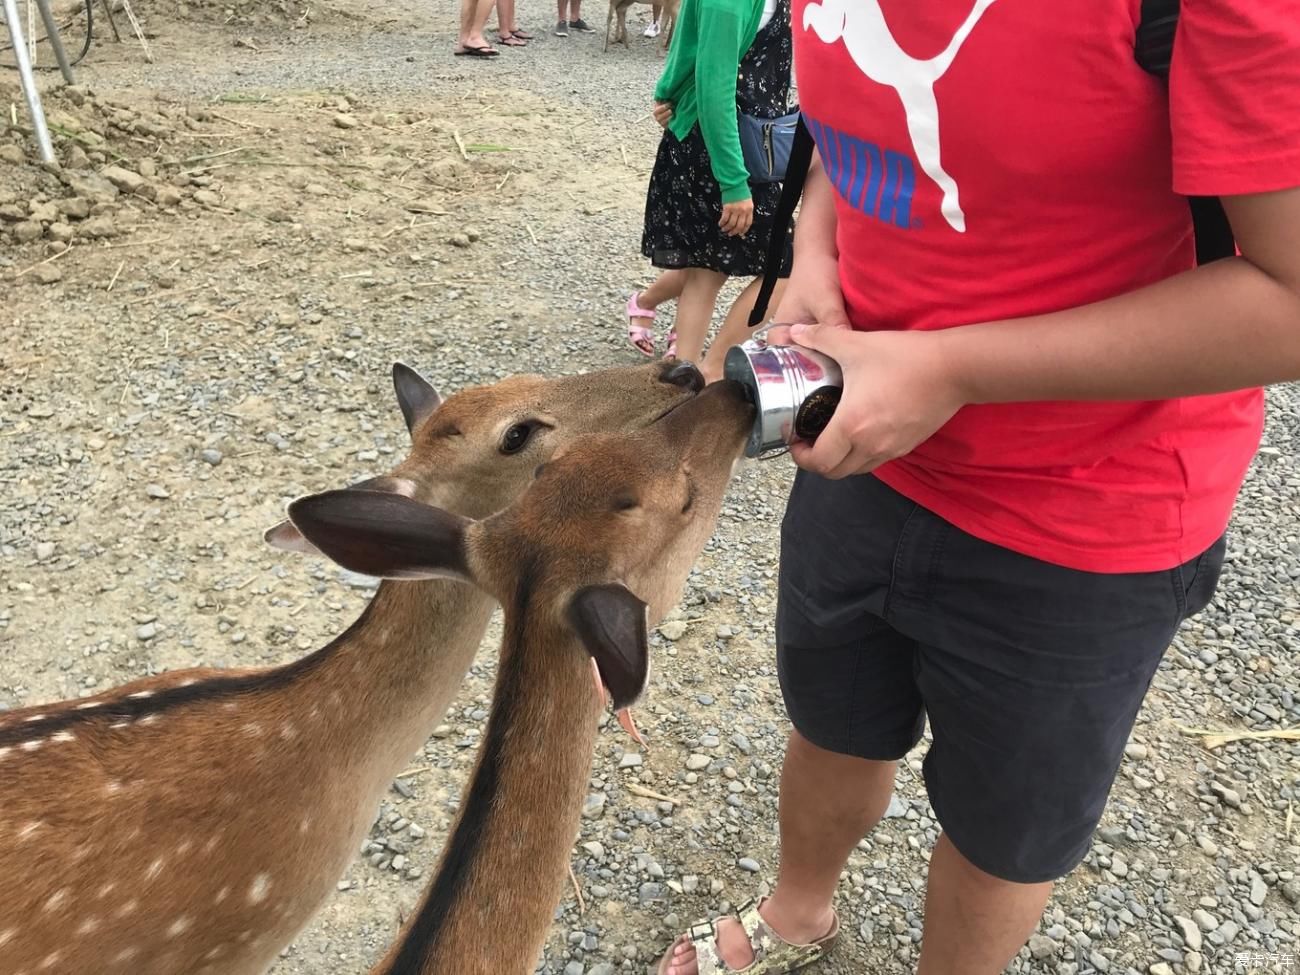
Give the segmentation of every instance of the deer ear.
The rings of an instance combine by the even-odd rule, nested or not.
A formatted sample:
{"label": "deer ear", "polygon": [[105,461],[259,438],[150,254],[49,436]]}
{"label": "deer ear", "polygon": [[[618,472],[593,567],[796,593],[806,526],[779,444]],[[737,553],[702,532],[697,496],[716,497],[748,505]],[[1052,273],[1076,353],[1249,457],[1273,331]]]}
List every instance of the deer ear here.
{"label": "deer ear", "polygon": [[647,605],[622,585],[611,584],[583,588],[574,595],[569,605],[569,619],[587,650],[595,660],[603,682],[610,693],[616,710],[630,706],[641,694],[647,682],[649,669],[648,644]]}
{"label": "deer ear", "polygon": [[399,405],[409,432],[413,432],[441,403],[441,398],[434,387],[415,370],[401,362],[395,362],[392,369],[394,387]]}
{"label": "deer ear", "polygon": [[[291,521],[284,520],[264,532],[263,538],[271,547],[282,551],[313,555],[322,554],[316,547],[306,540]],[[349,486],[346,490],[354,490],[384,492],[412,497],[416,489],[415,483],[407,479],[384,475],[364,480]]]}
{"label": "deer ear", "polygon": [[451,578],[473,582],[468,563],[466,540],[467,519],[395,494],[346,489],[300,498],[289,505],[289,518],[307,542],[342,567],[367,576],[396,579]]}

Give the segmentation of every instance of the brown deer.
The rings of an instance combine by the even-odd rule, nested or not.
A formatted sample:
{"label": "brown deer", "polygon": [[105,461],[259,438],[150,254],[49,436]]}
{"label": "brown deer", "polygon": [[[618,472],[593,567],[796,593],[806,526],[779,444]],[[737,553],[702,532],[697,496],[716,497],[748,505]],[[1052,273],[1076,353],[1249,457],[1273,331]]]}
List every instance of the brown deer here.
{"label": "brown deer", "polygon": [[[301,499],[290,505],[290,519],[321,552],[353,571],[392,578],[447,577],[469,581],[500,601],[506,613],[493,704],[478,760],[440,864],[409,924],[373,975],[526,975],[532,971],[550,925],[578,824],[606,690],[616,709],[626,708],[643,692],[648,675],[647,631],[678,600],[688,572],[712,532],[730,476],[754,415],[736,383],[716,383],[648,428],[630,435],[593,435],[558,453],[516,503],[486,520],[474,521],[394,495],[343,490]],[[593,688],[592,660],[599,677]]]}
{"label": "brown deer", "polygon": [[681,0],[609,0],[606,35],[603,50],[607,52],[610,43],[620,43],[627,47],[629,43],[626,20],[630,8],[639,3],[652,4],[658,2],[662,3],[660,43],[662,50],[666,52],[669,48],[678,13]]}
{"label": "brown deer", "polygon": [[[442,717],[481,642],[493,604],[491,596],[458,581],[384,582],[360,618],[342,635],[309,657],[269,669],[177,671],[135,682],[94,697],[20,709],[0,714],[0,864],[9,881],[0,903],[0,974],[57,975],[70,972],[141,975],[260,975],[311,918],[357,853],[384,792]],[[413,437],[412,453],[388,477],[369,482],[370,491],[401,492],[467,516],[482,517],[509,504],[531,482],[536,467],[583,433],[639,429],[699,392],[703,380],[689,364],[660,364],[552,379],[520,377],[458,393],[442,404],[433,388],[404,366],[394,370],[399,402]],[[280,546],[310,549],[290,526],[269,533]]]}

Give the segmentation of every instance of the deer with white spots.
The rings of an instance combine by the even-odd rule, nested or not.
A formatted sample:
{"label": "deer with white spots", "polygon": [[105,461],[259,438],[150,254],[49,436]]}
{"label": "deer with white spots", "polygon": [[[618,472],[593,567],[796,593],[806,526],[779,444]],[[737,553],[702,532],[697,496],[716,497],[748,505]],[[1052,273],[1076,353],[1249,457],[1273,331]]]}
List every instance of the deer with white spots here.
{"label": "deer with white spots", "polygon": [[353,571],[393,578],[448,577],[469,581],[499,601],[506,612],[492,709],[476,765],[437,871],[407,927],[373,975],[526,975],[533,972],[559,897],[590,773],[598,722],[608,694],[616,709],[625,709],[643,692],[648,676],[647,630],[678,600],[690,569],[713,530],[733,468],[753,420],[753,410],[736,383],[718,383],[636,434],[591,436],[558,453],[515,504],[486,520],[470,520],[399,496],[342,491],[300,499],[290,506],[290,519],[323,553]]}
{"label": "deer with white spots", "polygon": [[[0,903],[0,972],[4,975],[261,975],[322,905],[360,848],[384,792],[441,719],[473,660],[494,605],[492,596],[465,582],[442,578],[384,582],[360,618],[341,636],[308,657],[267,669],[177,671],[138,681],[93,697],[0,713],[0,865],[8,882]],[[670,362],[559,378],[518,377],[456,394],[443,402],[429,384],[403,365],[393,371],[399,402],[413,440],[412,452],[389,474],[340,493],[426,502],[463,517],[483,518],[509,505],[529,485],[538,466],[585,433],[638,431],[699,392],[703,379],[690,364]],[[280,548],[314,551],[287,522],[267,533]]]}

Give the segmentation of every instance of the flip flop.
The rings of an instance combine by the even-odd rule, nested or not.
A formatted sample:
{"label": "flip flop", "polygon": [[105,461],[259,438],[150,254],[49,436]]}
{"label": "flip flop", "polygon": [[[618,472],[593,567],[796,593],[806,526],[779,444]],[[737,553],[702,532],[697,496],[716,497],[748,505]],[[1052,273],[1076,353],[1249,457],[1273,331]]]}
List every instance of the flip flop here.
{"label": "flip flop", "polygon": [[651,329],[644,326],[635,325],[631,319],[640,318],[654,320],[656,316],[655,310],[648,310],[639,306],[638,300],[641,292],[634,292],[629,299],[626,308],[628,320],[628,338],[632,345],[646,357],[655,357],[655,337]]}
{"label": "flip flop", "polygon": [[500,44],[511,47],[522,47],[527,46],[527,40],[522,38],[512,33],[498,34]]}
{"label": "flip flop", "polygon": [[466,47],[459,50],[454,51],[454,56],[462,56],[482,58],[490,58],[499,56],[499,51],[489,47]]}
{"label": "flip flop", "polygon": [[525,41],[529,41],[535,39],[535,35],[528,32],[515,29],[510,32],[515,38],[524,40]]}

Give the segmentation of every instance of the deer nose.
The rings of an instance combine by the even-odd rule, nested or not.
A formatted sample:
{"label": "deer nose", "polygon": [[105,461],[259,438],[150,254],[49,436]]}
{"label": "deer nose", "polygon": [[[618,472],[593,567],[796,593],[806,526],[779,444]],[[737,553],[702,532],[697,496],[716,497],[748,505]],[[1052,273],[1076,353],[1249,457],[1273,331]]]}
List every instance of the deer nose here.
{"label": "deer nose", "polygon": [[666,364],[660,376],[661,381],[699,393],[703,389],[705,384],[704,377],[693,363],[686,361],[679,361]]}

